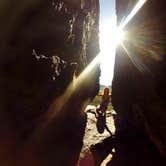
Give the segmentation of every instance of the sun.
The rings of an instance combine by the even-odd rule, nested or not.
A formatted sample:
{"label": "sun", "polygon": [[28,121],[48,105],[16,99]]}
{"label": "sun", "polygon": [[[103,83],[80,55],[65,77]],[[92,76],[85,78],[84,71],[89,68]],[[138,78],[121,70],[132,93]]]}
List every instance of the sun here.
{"label": "sun", "polygon": [[100,57],[101,71],[100,84],[108,86],[109,85],[111,85],[112,80],[113,76],[113,72],[115,57],[116,47],[125,40],[125,32],[121,29],[117,27],[116,22],[115,20],[105,20],[100,26],[100,35],[99,33],[100,41]]}
{"label": "sun", "polygon": [[116,30],[115,34],[116,38],[116,46],[123,42],[124,41],[126,36],[124,31],[121,29],[117,27]]}
{"label": "sun", "polygon": [[144,5],[148,0],[138,0],[132,11],[129,14],[120,24],[119,27],[117,27],[116,16],[111,20],[112,19],[102,21],[100,24],[100,55],[99,53],[100,58],[101,70],[100,83],[101,85],[105,85],[107,86],[112,84],[113,72],[115,59],[116,49],[117,46],[120,45],[124,46],[123,40],[129,40],[127,37],[126,32],[123,31],[123,30],[128,23],[132,20],[137,13]]}
{"label": "sun", "polygon": [[124,30],[117,26],[115,22],[111,22],[111,20],[108,20],[104,22],[100,27],[100,47],[102,51],[108,47],[110,48],[111,47],[110,45],[111,43],[113,47],[117,45],[118,45],[125,40],[125,34]]}

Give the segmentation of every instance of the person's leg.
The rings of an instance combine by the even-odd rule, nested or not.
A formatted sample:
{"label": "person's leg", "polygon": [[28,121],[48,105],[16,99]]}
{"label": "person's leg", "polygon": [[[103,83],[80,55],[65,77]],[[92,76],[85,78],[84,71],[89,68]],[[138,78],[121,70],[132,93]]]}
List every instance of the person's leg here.
{"label": "person's leg", "polygon": [[113,135],[109,128],[108,127],[106,123],[105,128],[110,134],[111,137]]}

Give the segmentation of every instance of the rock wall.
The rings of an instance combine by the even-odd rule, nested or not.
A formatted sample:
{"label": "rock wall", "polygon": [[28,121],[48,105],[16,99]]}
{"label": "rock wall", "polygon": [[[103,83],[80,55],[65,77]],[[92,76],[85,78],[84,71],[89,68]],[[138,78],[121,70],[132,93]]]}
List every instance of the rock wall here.
{"label": "rock wall", "polygon": [[[0,163],[3,165],[11,165],[10,160],[13,164],[13,158],[21,157],[17,153],[24,143],[30,140],[32,135],[39,123],[38,119],[49,110],[50,106],[54,103],[56,112],[56,99],[63,94],[72,81],[74,76],[77,77],[97,54],[99,51],[98,36],[99,0],[20,0],[16,2],[7,0],[0,1],[0,18],[1,22],[0,33],[1,38],[0,51],[0,116],[1,122],[0,126],[1,134],[0,138],[2,155],[1,154]],[[84,82],[86,86],[79,87],[73,95],[64,109],[63,113],[67,115],[62,118],[61,125],[57,124],[61,120],[54,119],[54,127],[50,127],[51,133],[47,138],[47,142],[41,142],[46,146],[50,137],[53,137],[49,147],[42,152],[46,154],[39,158],[43,158],[43,165],[72,165],[76,162],[81,146],[85,121],[85,117],[82,119],[80,112],[85,101],[89,98],[93,98],[98,91],[99,87],[99,66],[97,66],[93,73],[90,73],[91,81]],[[63,136],[67,136],[73,135],[69,142],[65,141],[59,142],[59,146],[57,140],[64,140]],[[35,159],[32,161],[26,156],[23,161],[29,161],[28,165],[33,165]],[[71,146],[69,151],[65,150],[65,146]],[[71,112],[74,117],[70,116],[69,120],[66,121]],[[76,155],[77,157],[69,158],[72,155]],[[48,150],[52,153],[47,155]],[[41,149],[43,144],[40,144]],[[51,131],[52,128],[56,129]],[[69,127],[63,127],[67,125]],[[5,154],[3,152],[5,148]],[[76,144],[74,149],[74,144]],[[69,164],[69,159],[71,163]]]}
{"label": "rock wall", "polygon": [[[165,47],[166,35],[165,30],[166,26],[165,22],[166,16],[165,12],[166,4],[164,0],[148,0],[145,4],[129,23],[125,28],[126,34],[126,39],[124,43],[126,50],[121,46],[118,47],[115,63],[114,76],[112,88],[112,100],[114,107],[118,114],[118,118],[116,122],[118,132],[119,131],[123,131],[128,133],[137,131],[145,133],[153,142],[159,150],[162,155],[166,156],[166,103],[166,90],[165,86],[166,80],[165,74],[166,64],[166,60],[165,56],[166,52],[166,45]],[[137,1],[131,0],[117,0],[117,9],[118,25],[130,13]]]}

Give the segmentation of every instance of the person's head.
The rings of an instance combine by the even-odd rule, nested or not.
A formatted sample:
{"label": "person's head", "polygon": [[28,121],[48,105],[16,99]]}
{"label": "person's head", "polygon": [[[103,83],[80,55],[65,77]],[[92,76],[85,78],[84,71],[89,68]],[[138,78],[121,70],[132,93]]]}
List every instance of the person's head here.
{"label": "person's head", "polygon": [[103,95],[106,96],[108,96],[110,91],[108,87],[105,87],[103,91]]}

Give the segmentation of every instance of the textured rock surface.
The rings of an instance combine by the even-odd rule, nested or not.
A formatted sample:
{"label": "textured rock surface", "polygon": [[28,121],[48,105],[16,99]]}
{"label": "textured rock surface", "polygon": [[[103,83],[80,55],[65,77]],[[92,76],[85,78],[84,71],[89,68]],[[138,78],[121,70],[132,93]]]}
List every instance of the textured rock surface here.
{"label": "textured rock surface", "polygon": [[[19,151],[22,146],[22,142],[25,145],[27,141],[31,138],[31,134],[39,123],[37,119],[46,113],[54,100],[54,110],[56,111],[56,97],[62,95],[73,79],[74,74],[77,76],[89,63],[97,54],[99,50],[98,41],[98,24],[99,4],[98,0],[20,0],[15,3],[14,1],[2,0],[0,3],[0,18],[1,22],[0,33],[1,38],[0,51],[0,120],[1,118],[0,130],[1,134],[0,139],[1,150],[2,154],[0,160],[1,165],[14,165],[14,158],[20,157]],[[90,97],[92,97],[97,93],[99,84],[99,66],[91,76],[93,81],[88,81],[85,86],[78,88],[67,103],[69,105],[63,108],[64,116],[55,118],[49,127],[48,135],[38,145],[41,149],[33,155],[34,159],[29,159],[26,154],[23,162],[30,161],[26,163],[30,165],[36,164],[51,165],[72,165],[76,162],[78,153],[81,148],[81,138],[83,137],[84,125],[86,121],[85,117],[81,118],[80,112],[85,101]],[[36,155],[43,159],[38,164]],[[73,136],[70,140],[66,139],[69,135]],[[74,145],[74,141],[76,145],[74,151],[72,151]],[[41,145],[47,146],[48,141],[50,143],[47,148]],[[38,143],[39,138],[34,141]],[[68,151],[65,149],[68,144]],[[65,134],[66,138],[62,138]],[[58,140],[62,140],[58,144]],[[40,138],[45,136],[41,135]],[[51,140],[47,139],[51,137]],[[69,116],[71,114],[74,116]]]}
{"label": "textured rock surface", "polygon": [[[114,107],[117,112],[119,117],[116,123],[117,129],[126,131],[131,129],[131,131],[137,130],[143,132],[145,132],[157,147],[162,155],[166,156],[166,94],[166,90],[165,86],[166,80],[165,73],[166,65],[166,61],[165,57],[166,51],[165,42],[166,37],[165,30],[166,26],[165,21],[166,17],[165,10],[166,4],[164,0],[151,0],[146,2],[144,6],[135,16],[128,24],[125,29],[128,33],[128,40],[123,43],[128,51],[128,53],[121,47],[118,48],[116,57],[115,68],[115,72],[113,81],[112,100]],[[120,23],[124,16],[127,16],[137,1],[131,0],[117,0],[117,8],[118,22]]]}

